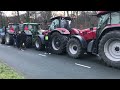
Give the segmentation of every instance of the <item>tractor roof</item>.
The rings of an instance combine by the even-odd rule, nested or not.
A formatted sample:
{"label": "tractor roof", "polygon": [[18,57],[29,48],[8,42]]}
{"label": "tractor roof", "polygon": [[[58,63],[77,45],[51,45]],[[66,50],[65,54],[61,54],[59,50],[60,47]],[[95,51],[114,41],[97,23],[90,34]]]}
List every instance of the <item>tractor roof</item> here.
{"label": "tractor roof", "polygon": [[10,23],[7,25],[19,25],[19,23]]}
{"label": "tractor roof", "polygon": [[22,23],[25,24],[35,25],[39,25],[39,23]]}
{"label": "tractor roof", "polygon": [[56,19],[58,19],[63,18],[67,20],[71,20],[71,17],[69,17],[57,16],[58,17],[54,17],[50,19],[52,21]]}
{"label": "tractor roof", "polygon": [[106,14],[114,11],[97,11],[97,16]]}

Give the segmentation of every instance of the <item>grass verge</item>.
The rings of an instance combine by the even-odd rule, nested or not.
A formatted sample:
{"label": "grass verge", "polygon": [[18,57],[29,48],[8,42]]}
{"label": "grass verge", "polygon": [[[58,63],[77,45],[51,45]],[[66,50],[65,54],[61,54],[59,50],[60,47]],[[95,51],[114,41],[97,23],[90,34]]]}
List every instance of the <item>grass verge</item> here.
{"label": "grass verge", "polygon": [[23,79],[25,78],[21,75],[17,73],[17,72],[7,65],[1,62],[0,63],[0,79]]}

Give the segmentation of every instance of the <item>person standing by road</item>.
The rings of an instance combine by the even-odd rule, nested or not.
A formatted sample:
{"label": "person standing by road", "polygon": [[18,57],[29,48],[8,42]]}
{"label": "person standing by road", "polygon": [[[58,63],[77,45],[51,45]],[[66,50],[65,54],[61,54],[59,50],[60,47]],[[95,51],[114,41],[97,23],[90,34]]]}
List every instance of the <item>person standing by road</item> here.
{"label": "person standing by road", "polygon": [[51,38],[49,34],[49,33],[45,35],[45,47],[46,53],[44,54],[51,54],[51,49],[50,42]]}
{"label": "person standing by road", "polygon": [[18,31],[16,34],[16,42],[17,48],[21,50],[20,44],[21,38],[21,31]]}
{"label": "person standing by road", "polygon": [[22,30],[20,37],[20,46],[21,50],[24,49],[26,49],[26,40],[27,36],[25,32],[23,31]]}

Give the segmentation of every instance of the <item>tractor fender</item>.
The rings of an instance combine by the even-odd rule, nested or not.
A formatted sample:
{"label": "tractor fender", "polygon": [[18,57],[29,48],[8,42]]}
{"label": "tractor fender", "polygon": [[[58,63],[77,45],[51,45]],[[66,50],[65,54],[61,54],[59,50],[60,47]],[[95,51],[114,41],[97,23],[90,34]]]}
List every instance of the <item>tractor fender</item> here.
{"label": "tractor fender", "polygon": [[79,35],[71,35],[71,38],[75,38],[79,40],[82,45],[82,47],[86,49],[87,47],[87,43],[83,37]]}
{"label": "tractor fender", "polygon": [[100,38],[106,33],[113,30],[120,30],[120,24],[115,24],[117,25],[107,26],[100,32],[99,37]]}
{"label": "tractor fender", "polygon": [[55,32],[59,32],[60,34],[69,35],[70,34],[69,30],[68,30],[64,28],[56,28],[55,30],[51,31],[51,34]]}
{"label": "tractor fender", "polygon": [[102,37],[103,36],[110,31],[116,30],[120,30],[120,24],[115,24],[117,25],[107,26],[100,32],[101,33],[96,35],[98,35],[96,39],[94,44],[93,44],[96,51],[92,51],[95,53],[98,53],[98,47],[99,41]]}
{"label": "tractor fender", "polygon": [[45,44],[44,37],[44,35],[38,35],[37,37],[41,40],[42,44]]}

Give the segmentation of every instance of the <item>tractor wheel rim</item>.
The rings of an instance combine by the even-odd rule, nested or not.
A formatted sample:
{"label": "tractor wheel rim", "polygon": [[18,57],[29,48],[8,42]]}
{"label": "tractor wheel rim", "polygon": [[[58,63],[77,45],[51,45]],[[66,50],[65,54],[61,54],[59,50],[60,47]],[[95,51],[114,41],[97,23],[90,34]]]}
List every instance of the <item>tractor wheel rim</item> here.
{"label": "tractor wheel rim", "polygon": [[7,44],[9,41],[9,37],[7,35],[6,38],[5,37]]}
{"label": "tractor wheel rim", "polygon": [[69,46],[69,49],[70,53],[75,54],[77,53],[78,49],[78,48],[77,44],[73,43],[72,42]]}
{"label": "tractor wheel rim", "polygon": [[39,48],[39,44],[37,40],[35,43],[35,44],[37,48]]}
{"label": "tractor wheel rim", "polygon": [[53,36],[52,42],[52,46],[54,50],[59,50],[60,49],[60,45],[61,45],[59,37],[55,36],[54,38]]}
{"label": "tractor wheel rim", "polygon": [[104,46],[104,50],[106,57],[112,61],[120,61],[120,39],[116,38],[117,39],[111,39],[106,42]]}

